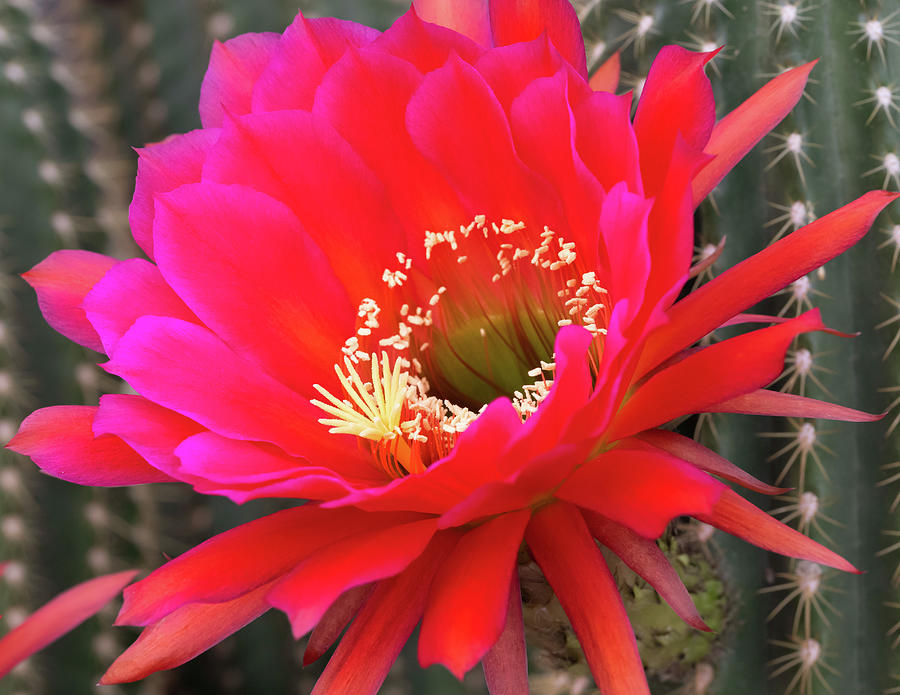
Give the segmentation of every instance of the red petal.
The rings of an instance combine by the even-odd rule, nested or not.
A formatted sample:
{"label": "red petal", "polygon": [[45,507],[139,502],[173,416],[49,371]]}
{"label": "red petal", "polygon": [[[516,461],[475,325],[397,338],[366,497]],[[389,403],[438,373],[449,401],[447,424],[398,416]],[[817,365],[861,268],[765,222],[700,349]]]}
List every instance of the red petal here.
{"label": "red petal", "polygon": [[703,70],[704,65],[713,57],[715,53],[696,53],[677,46],[663,47],[653,62],[640,98],[634,120],[634,128],[638,139],[641,155],[641,166],[648,195],[656,195],[662,185],[677,138],[681,136],[691,148],[702,151],[707,144],[715,122],[715,106],[711,85]]}
{"label": "red petal", "polygon": [[108,487],[172,481],[172,477],[148,464],[141,456],[118,437],[111,435],[95,436],[92,427],[98,407],[82,406],[54,406],[35,411],[24,420],[18,432],[7,446],[14,451],[31,457],[41,469],[51,475],[77,484]]}
{"label": "red petal", "polygon": [[252,97],[252,110],[256,113],[289,109],[309,110],[312,106],[316,90],[328,68],[341,58],[349,48],[366,45],[379,36],[379,32],[363,25],[330,17],[307,19],[301,12],[284,32],[279,42],[273,51],[273,55],[254,86]]}
{"label": "red petal", "polygon": [[598,67],[590,77],[589,84],[594,91],[613,92],[617,89],[619,81],[621,60],[619,51],[616,51],[602,64]]}
{"label": "red petal", "polygon": [[118,263],[85,295],[83,306],[88,319],[99,335],[106,353],[111,356],[118,341],[138,318],[145,315],[165,316],[200,323],[196,317],[166,283],[156,266],[144,260],[135,258]]}
{"label": "red petal", "polygon": [[532,229],[538,230],[547,225],[554,229],[562,228],[557,198],[547,193],[547,186],[522,164],[516,153],[506,115],[490,87],[475,69],[457,57],[452,55],[447,65],[428,74],[410,101],[406,113],[406,125],[415,144],[442,172],[468,203],[472,214],[485,214],[489,220],[510,219],[521,220]]}
{"label": "red petal", "polygon": [[425,21],[445,27],[464,35],[483,46],[488,47],[493,44],[488,8],[489,0],[456,0],[451,3],[446,0],[413,0],[413,7],[418,16]]}
{"label": "red petal", "polygon": [[578,468],[554,493],[557,497],[597,512],[627,527],[648,538],[655,538],[662,534],[669,522],[676,516],[709,512],[725,486],[692,466],[653,447],[642,444],[640,449],[619,448],[606,452],[593,461]]}
{"label": "red petal", "polygon": [[[378,298],[385,286],[382,277],[383,269],[396,266],[396,252],[404,248],[405,240],[384,186],[350,146],[320,117],[301,111],[280,111],[227,119],[218,145],[210,155],[203,169],[203,181],[242,185],[269,196],[290,208],[316,247],[308,262],[330,267],[353,301],[353,310],[362,297]],[[331,272],[325,271],[325,289],[332,285]],[[379,234],[360,234],[360,229],[379,229]],[[346,195],[347,181],[353,181],[353,196]],[[351,245],[355,253],[346,253]],[[314,287],[312,277],[308,286]],[[285,243],[277,238],[272,242]]]}
{"label": "red petal", "polygon": [[309,636],[302,660],[304,666],[308,665],[324,655],[341,634],[352,619],[366,602],[374,589],[374,585],[364,585],[348,590],[331,605]]}
{"label": "red petal", "polygon": [[53,253],[21,276],[36,290],[39,306],[44,317],[53,328],[69,339],[91,349],[102,352],[103,346],[99,336],[86,317],[82,304],[85,296],[118,261],[101,254],[78,250],[61,250]]}
{"label": "red petal", "polygon": [[368,600],[351,625],[310,695],[375,695],[422,615],[431,583],[436,571],[455,544],[459,536],[457,532],[444,532],[437,535],[424,553],[402,573],[395,577],[379,582]]}
{"label": "red petal", "polygon": [[138,166],[134,197],[129,208],[129,222],[135,241],[149,257],[153,259],[153,223],[155,212],[155,198],[159,194],[173,190],[184,184],[199,182],[205,158],[220,135],[218,129],[192,131],[183,135],[174,135],[163,141],[138,150]]}
{"label": "red petal", "polygon": [[564,69],[550,77],[534,80],[511,104],[509,118],[517,152],[525,164],[550,182],[563,204],[569,230],[568,234],[559,231],[584,251],[586,264],[592,268],[597,266],[596,256],[591,255],[597,247],[597,229],[600,206],[605,195],[598,181],[588,169],[575,148],[575,121],[568,98],[570,83],[575,80]]}
{"label": "red petal", "polygon": [[531,0],[525,3],[521,0],[490,0],[489,8],[494,45],[501,46],[533,40],[545,32],[560,53],[586,81],[588,75],[587,70],[585,48],[578,16],[571,4],[566,0]]}
{"label": "red petal", "polygon": [[[354,333],[356,308],[332,270],[327,258],[304,230],[296,217],[285,205],[268,196],[243,186],[204,183],[187,185],[157,199],[154,241],[159,268],[168,283],[197,316],[238,354],[260,366],[268,374],[305,395],[315,394],[310,384],[327,377],[346,338]],[[265,244],[254,232],[265,229]]]}
{"label": "red petal", "polygon": [[804,559],[846,571],[857,572],[858,570],[840,556],[804,535],[773,518],[731,490],[726,489],[714,507],[711,513],[694,515],[700,520],[728,533],[739,537],[761,548],[800,559]]}
{"label": "red petal", "polygon": [[284,611],[290,620],[294,636],[299,639],[317,624],[331,605],[348,589],[397,575],[408,567],[424,550],[431,540],[436,530],[436,522],[433,518],[402,525],[394,526],[368,533],[361,533],[329,545],[313,553],[276,584],[267,597],[270,604]]}
{"label": "red petal", "polygon": [[637,141],[630,119],[631,105],[631,94],[619,96],[604,92],[597,92],[577,105],[574,110],[577,126],[577,149],[591,171],[608,192],[619,182],[625,182],[630,192],[643,195],[643,187]]}
{"label": "red petal", "polygon": [[793,394],[764,390],[759,390],[715,404],[706,412],[721,412],[789,417],[813,418],[854,422],[873,422],[881,419],[884,414],[871,414],[834,404]]}
{"label": "red petal", "polygon": [[[424,74],[438,68],[445,64],[451,53],[456,53],[466,61],[473,64],[484,51],[483,47],[466,36],[429,21],[423,21],[414,3],[413,7],[398,19],[377,39],[373,42],[373,46],[405,60],[413,65]],[[454,6],[454,16],[457,16],[464,3],[456,2]]]}
{"label": "red petal", "polygon": [[637,438],[694,465],[701,470],[741,485],[751,490],[770,495],[783,494],[790,489],[771,486],[761,481],[699,443],[674,432],[663,430],[648,430],[638,434]]}
{"label": "red petal", "polygon": [[440,662],[460,679],[477,664],[503,632],[508,610],[511,575],[516,571],[516,561],[524,530],[530,517],[530,509],[497,517],[466,533],[446,559],[432,585],[419,636],[419,662],[424,667]]}
{"label": "red petal", "polygon": [[524,630],[521,592],[518,576],[518,570],[513,570],[507,612],[504,628],[499,638],[483,657],[482,664],[485,679],[490,695],[518,695],[529,692],[527,654]]}
{"label": "red petal", "polygon": [[682,619],[694,628],[705,631],[711,630],[703,621],[696,608],[689,593],[676,572],[654,540],[646,539],[627,527],[616,523],[594,512],[582,510],[585,520],[593,536],[614,553],[637,574],[647,581]]}
{"label": "red petal", "polygon": [[642,356],[640,373],[645,373],[666,359],[709,333],[740,312],[788,285],[792,281],[827,262],[847,249],[865,234],[880,211],[900,194],[874,191],[787,236],[718,276],[672,306],[668,311],[669,322],[654,332],[648,341]]}
{"label": "red petal", "polygon": [[6,675],[17,664],[68,632],[99,611],[127,585],[135,575],[136,571],[126,571],[99,577],[80,584],[62,593],[37,610],[21,624],[0,638],[0,678]]}
{"label": "red petal", "polygon": [[684,414],[702,412],[726,399],[742,395],[769,384],[779,376],[783,369],[785,353],[795,337],[803,332],[823,329],[818,310],[812,310],[788,322],[743,334],[696,351],[679,361],[653,375],[635,391],[622,407],[607,434],[609,441],[614,441],[670,421]]}
{"label": "red petal", "polygon": [[117,624],[146,625],[157,621],[187,603],[207,603],[228,601],[243,595],[284,574],[312,552],[355,533],[400,523],[415,521],[416,515],[402,514],[377,515],[353,509],[327,510],[310,505],[281,511],[242,525],[214,537],[167,563],[127,590],[123,607],[117,619]]}
{"label": "red petal", "polygon": [[192,604],[184,606],[144,629],[136,641],[116,659],[99,681],[99,686],[137,681],[155,672],[174,668],[183,664],[217,644],[264,613],[270,607],[265,600],[265,595],[271,584],[266,584],[231,601],[211,604]]}
{"label": "red petal", "polygon": [[224,114],[242,115],[250,112],[253,87],[268,63],[281,37],[275,33],[246,33],[222,43],[218,41],[214,42],[208,67],[201,86],[199,106],[200,117],[204,128],[219,127],[222,123]]}
{"label": "red petal", "polygon": [[535,513],[526,532],[526,541],[534,557],[560,601],[573,626],[597,685],[604,695],[650,695],[635,639],[616,584],[580,513],[574,506],[564,503],[555,503],[544,507]]}
{"label": "red petal", "polygon": [[785,72],[770,81],[743,103],[718,122],[714,128],[704,151],[716,157],[700,171],[693,181],[693,204],[698,205],[732,168],[739,161],[746,155],[759,140],[776,126],[790,111],[801,97],[810,72],[817,60]]}

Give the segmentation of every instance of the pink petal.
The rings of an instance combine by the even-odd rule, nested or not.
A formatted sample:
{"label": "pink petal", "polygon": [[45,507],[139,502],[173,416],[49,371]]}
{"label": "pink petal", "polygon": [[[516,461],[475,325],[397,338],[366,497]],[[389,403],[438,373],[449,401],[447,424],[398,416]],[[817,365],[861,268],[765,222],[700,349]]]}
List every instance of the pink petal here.
{"label": "pink petal", "polygon": [[37,610],[21,624],[0,638],[0,678],[9,673],[14,666],[76,627],[100,610],[128,584],[135,575],[137,571],[126,571],[95,578],[80,584],[62,593]]}
{"label": "pink petal", "polygon": [[352,509],[324,510],[312,504],[278,512],[252,521],[215,536],[164,565],[126,590],[124,603],[116,624],[147,625],[158,621],[187,603],[216,603],[233,600],[283,575],[314,551],[355,533],[417,520],[415,516],[399,514],[376,515]]}
{"label": "pink petal", "polygon": [[456,0],[451,3],[444,0],[413,0],[413,7],[418,16],[425,21],[448,28],[461,34],[486,47],[493,45],[493,41],[489,13],[489,0]]}
{"label": "pink petal", "polygon": [[292,212],[280,202],[244,186],[206,183],[187,185],[157,199],[154,242],[159,268],[168,283],[193,311],[239,355],[256,364],[273,377],[305,395],[313,395],[312,383],[328,376],[347,337],[354,334],[356,308],[331,269],[328,259],[304,230]]}
{"label": "pink petal", "polygon": [[53,253],[22,276],[36,292],[39,306],[44,317],[53,328],[69,339],[91,349],[102,352],[103,346],[99,336],[86,317],[82,304],[86,295],[116,263],[115,259],[100,254],[78,250],[61,250]]}
{"label": "pink petal", "polygon": [[756,143],[782,120],[802,96],[809,74],[817,61],[812,62],[789,70],[774,78],[716,124],[704,151],[715,158],[696,175],[693,184],[693,204],[697,206],[722,179],[728,171],[749,152]]}
{"label": "pink petal", "polygon": [[135,258],[117,263],[104,276],[85,296],[83,306],[88,320],[99,335],[106,353],[111,356],[118,341],[139,317],[145,315],[167,316],[200,323],[196,317],[166,283],[156,266],[144,260]]}
{"label": "pink petal", "polygon": [[739,537],[766,550],[789,556],[814,562],[846,571],[858,573],[858,570],[840,556],[804,535],[773,518],[744,499],[730,489],[726,489],[710,513],[694,515],[700,520],[728,533]]}
{"label": "pink petal", "polygon": [[155,198],[159,194],[174,190],[183,184],[200,182],[202,167],[208,153],[219,137],[219,129],[205,129],[190,132],[183,135],[174,135],[161,142],[137,150],[139,158],[135,191],[129,210],[129,222],[135,242],[153,259],[153,227]]}
{"label": "pink petal", "polygon": [[375,695],[422,615],[433,577],[447,555],[455,545],[459,535],[452,531],[438,534],[423,554],[404,571],[395,577],[379,582],[364,606],[350,626],[310,695]]}
{"label": "pink petal", "polygon": [[274,53],[281,36],[275,33],[246,33],[222,43],[218,41],[214,42],[208,67],[201,86],[199,106],[200,117],[204,128],[220,127],[225,114],[242,115],[250,112],[253,87]]}
{"label": "pink petal", "polygon": [[672,306],[668,311],[669,322],[654,332],[642,353],[640,374],[644,373],[718,327],[737,314],[838,255],[858,241],[869,228],[880,211],[900,194],[874,191],[804,227],[731,268]]}
{"label": "pink petal", "polygon": [[35,411],[24,420],[18,432],[7,446],[14,451],[29,456],[46,473],[77,484],[108,487],[172,481],[171,477],[147,463],[141,456],[118,437],[111,435],[95,436],[92,429],[97,407],[83,406],[54,406]]}
{"label": "pink petal", "polygon": [[689,593],[677,573],[654,540],[643,537],[628,527],[618,524],[594,512],[581,510],[592,535],[615,554],[636,573],[649,583],[680,617],[691,626],[702,631],[710,630],[699,614]]}
{"label": "pink petal", "polygon": [[531,0],[527,2],[520,0],[489,0],[489,9],[494,45],[501,46],[532,40],[545,33],[559,52],[576,70],[584,80],[588,77],[584,42],[578,17],[571,3],[565,0]]}
{"label": "pink petal", "polygon": [[722,412],[789,417],[813,418],[854,422],[873,422],[881,419],[884,414],[871,414],[842,406],[797,395],[767,390],[759,390],[720,402],[710,407],[708,412]]}
{"label": "pink petal", "polygon": [[616,51],[594,71],[589,80],[589,85],[594,91],[615,92],[618,86],[620,75],[620,52]]}
{"label": "pink petal", "polygon": [[704,412],[716,403],[751,392],[774,381],[783,370],[785,353],[796,336],[803,332],[819,330],[823,328],[818,310],[812,310],[788,322],[749,332],[696,351],[679,361],[653,375],[637,389],[621,408],[607,436],[610,442],[662,424],[688,413]]}
{"label": "pink petal", "polygon": [[675,516],[709,512],[725,488],[723,484],[684,462],[653,447],[642,444],[641,448],[617,448],[603,454],[593,461],[575,470],[555,492],[555,496],[596,512],[648,538],[657,538]]}
{"label": "pink petal", "polygon": [[534,514],[526,532],[526,541],[531,552],[560,601],[573,626],[597,685],[604,695],[650,695],[635,639],[616,584],[580,513],[574,506],[564,503],[555,503],[543,507]]}
{"label": "pink petal", "polygon": [[378,37],[379,32],[363,25],[333,18],[321,18],[307,19],[301,12],[283,34],[273,52],[273,56],[254,85],[252,97],[252,111],[256,113],[289,109],[310,110],[316,89],[326,71],[350,48],[366,45]]}
{"label": "pink petal", "polygon": [[[315,463],[329,456],[341,457],[356,449],[355,444],[330,434],[316,420],[322,413],[303,398],[242,359],[206,328],[177,319],[146,316],[139,319],[119,342],[113,359],[103,365],[106,370],[123,378],[136,390],[159,405],[172,410],[224,436],[246,440],[267,441],[280,447],[292,455],[305,456]],[[198,370],[196,365],[207,365],[206,369]]]}
{"label": "pink petal", "polygon": [[504,628],[499,638],[483,657],[482,664],[486,683],[490,695],[517,695],[528,692],[528,672],[527,655],[523,619],[522,600],[517,569],[512,574],[507,613]]}
{"label": "pink petal", "polygon": [[503,632],[508,612],[511,576],[516,570],[516,561],[523,534],[531,514],[530,509],[496,517],[466,533],[446,559],[432,584],[419,635],[419,660],[423,668],[440,662],[460,679],[479,662]]}
{"label": "pink petal", "polygon": [[638,434],[637,438],[694,465],[701,470],[741,485],[756,492],[772,495],[787,493],[788,489],[771,486],[761,481],[699,443],[674,432],[663,430],[648,430]]}
{"label": "pink petal", "polygon": [[294,637],[300,638],[312,629],[341,594],[352,588],[397,575],[403,571],[425,550],[437,530],[434,518],[408,524],[389,527],[369,533],[361,533],[332,544],[313,553],[277,583],[269,593],[267,599],[271,605],[284,611],[290,620]]}
{"label": "pink petal", "polygon": [[677,46],[667,46],[662,48],[653,62],[640,98],[634,120],[634,127],[640,147],[642,171],[648,194],[655,195],[660,190],[676,141],[679,136],[693,149],[702,151],[707,144],[715,122],[715,107],[711,85],[703,70],[704,66],[716,53],[696,53]]}
{"label": "pink petal", "polygon": [[183,664],[209,649],[257,618],[270,608],[264,596],[272,584],[265,584],[260,587],[235,599],[219,603],[185,605],[144,629],[136,641],[116,659],[99,681],[99,686],[137,681],[155,672],[175,668]]}
{"label": "pink petal", "polygon": [[374,585],[364,585],[350,589],[340,596],[327,610],[308,638],[302,661],[305,666],[315,661],[326,653],[366,602],[374,589]]}

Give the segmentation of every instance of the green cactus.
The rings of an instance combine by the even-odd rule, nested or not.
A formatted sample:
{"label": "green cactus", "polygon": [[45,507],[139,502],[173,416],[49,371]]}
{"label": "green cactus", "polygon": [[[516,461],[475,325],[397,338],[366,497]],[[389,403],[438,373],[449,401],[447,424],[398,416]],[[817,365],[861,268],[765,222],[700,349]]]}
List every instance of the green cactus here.
{"label": "green cactus", "polygon": [[[807,534],[827,543],[867,573],[849,577],[774,557],[745,544],[695,525],[679,527],[662,542],[715,634],[690,631],[630,571],[617,565],[617,574],[656,692],[684,695],[900,694],[900,348],[899,219],[884,218],[859,246],[764,306],[771,313],[793,314],[811,301],[822,308],[827,324],[861,336],[850,339],[823,334],[805,337],[794,347],[779,388],[875,411],[892,408],[883,422],[870,425],[772,421],[742,416],[703,417],[680,426],[754,474],[796,488],[783,499],[752,499]],[[54,403],[96,402],[97,393],[118,388],[93,365],[99,358],[54,334],[39,317],[30,291],[15,277],[56,248],[85,248],[123,257],[135,255],[126,224],[136,159],[129,148],[198,126],[197,97],[212,40],[248,31],[280,31],[296,13],[298,0],[97,3],[86,0],[0,0],[0,149],[8,176],[0,193],[0,437],[5,440],[29,408]],[[621,50],[624,89],[639,89],[659,47],[674,42],[699,51],[724,46],[709,68],[720,116],[738,105],[767,79],[785,68],[819,58],[806,100],[727,177],[697,215],[698,258],[728,237],[714,273],[873,187],[900,188],[900,78],[900,0],[773,0],[767,3],[726,0],[573,0],[582,20],[592,68]],[[128,491],[89,491],[39,475],[29,463],[0,450],[0,559],[13,561],[0,583],[0,605],[6,626],[56,592],[91,575],[130,566],[149,568],[216,532],[276,508],[261,501],[240,507],[172,485]],[[183,668],[106,692],[289,692],[313,683],[316,669],[299,670],[298,650],[281,615],[271,614]],[[107,613],[0,682],[0,693],[92,693],[98,675],[134,633],[111,629]],[[568,625],[527,563],[520,568],[526,596],[536,694],[589,693],[593,687]],[[461,685],[442,669],[417,670],[414,649],[399,661],[384,692],[444,694],[485,692],[477,671]],[[344,16],[384,29],[406,6],[395,0],[307,0],[305,13]]]}

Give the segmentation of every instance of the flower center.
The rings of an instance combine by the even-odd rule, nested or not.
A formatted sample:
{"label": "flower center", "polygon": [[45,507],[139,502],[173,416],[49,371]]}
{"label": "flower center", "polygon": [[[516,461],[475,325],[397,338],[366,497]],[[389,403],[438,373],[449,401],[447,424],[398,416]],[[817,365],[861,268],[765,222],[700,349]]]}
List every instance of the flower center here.
{"label": "flower center", "polygon": [[551,388],[554,368],[553,344],[558,327],[578,323],[595,337],[590,357],[598,365],[609,315],[608,296],[587,259],[582,261],[574,244],[547,227],[537,234],[521,223],[506,219],[497,224],[479,216],[457,230],[424,233],[424,257],[414,258],[398,252],[396,268],[385,268],[381,277],[387,288],[381,302],[366,297],[359,305],[357,332],[345,342],[343,365],[334,366],[342,392],[339,398],[318,384],[314,386],[324,399],[311,401],[330,416],[320,420],[333,433],[354,435],[369,446],[376,462],[393,477],[419,473],[452,450],[457,438],[493,398],[508,396],[524,420],[532,414]]}

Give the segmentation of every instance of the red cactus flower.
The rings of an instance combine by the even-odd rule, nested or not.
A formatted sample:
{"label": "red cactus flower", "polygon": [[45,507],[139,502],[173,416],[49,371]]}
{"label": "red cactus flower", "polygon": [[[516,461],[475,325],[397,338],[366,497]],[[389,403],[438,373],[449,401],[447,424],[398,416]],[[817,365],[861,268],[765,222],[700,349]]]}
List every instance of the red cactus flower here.
{"label": "red cactus flower", "polygon": [[[870,420],[863,412],[764,389],[780,374],[787,346],[801,332],[825,330],[815,310],[788,321],[743,315],[744,310],[853,245],[893,196],[875,191],[810,224],[679,300],[690,271],[694,207],[799,98],[812,64],[784,73],[717,124],[704,55],[669,46],[655,60],[632,123],[630,95],[615,96],[614,65],[589,84],[578,18],[565,0],[419,0],[383,35],[353,22],[299,17],[283,34],[248,34],[215,46],[201,94],[202,129],[142,149],[130,226],[149,259],[116,260],[87,252],[58,251],[26,275],[49,322],[68,337],[110,356],[105,366],[140,395],[105,395],[97,407],[53,407],[32,413],[10,445],[53,475],[87,485],[122,485],[177,480],[238,502],[266,496],[312,501],[216,535],[127,589],[119,623],[148,626],[103,678],[107,683],[128,681],[185,662],[275,605],[286,613],[298,638],[312,630],[305,661],[320,657],[349,625],[314,693],[375,693],[417,623],[421,664],[442,663],[459,677],[481,661],[492,694],[528,692],[516,560],[523,541],[560,599],[604,695],[649,693],[630,624],[597,540],[648,580],[687,622],[705,627],[683,586],[654,543],[673,516],[691,515],[765,548],[852,571],[844,559],[766,515],[718,481],[720,477],[762,492],[776,491],[705,448],[665,428],[673,419],[704,411]],[[690,347],[722,325],[772,323],[704,348]]]}

